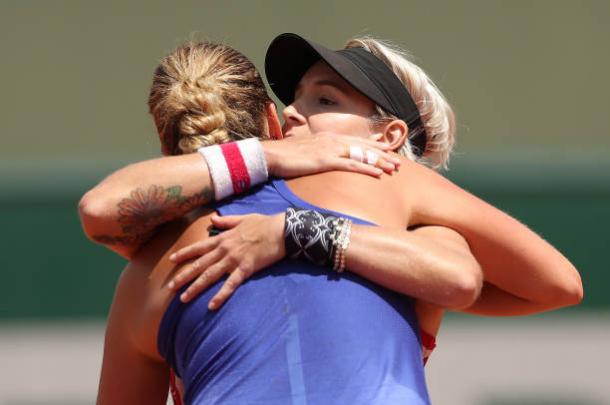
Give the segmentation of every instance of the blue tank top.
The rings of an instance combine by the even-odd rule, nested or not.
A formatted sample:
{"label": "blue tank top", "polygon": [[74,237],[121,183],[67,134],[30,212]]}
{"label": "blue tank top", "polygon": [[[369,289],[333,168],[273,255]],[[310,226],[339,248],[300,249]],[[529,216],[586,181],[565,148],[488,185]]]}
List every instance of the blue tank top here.
{"label": "blue tank top", "polygon": [[[284,260],[257,273],[238,289],[219,311],[208,311],[207,303],[220,287],[220,282],[186,305],[181,303],[176,295],[163,315],[158,334],[158,350],[184,382],[184,399],[187,404],[259,404],[263,405],[366,404],[429,404],[425,382],[417,322],[412,299],[381,287],[349,272],[343,273],[340,278],[330,274],[329,269],[298,261]],[[288,207],[310,208],[337,215],[345,215],[313,206],[294,195],[283,180],[273,180],[243,196],[218,204],[217,209],[221,215],[236,215],[252,213],[273,214],[283,212]],[[353,217],[355,223],[373,225]]]}

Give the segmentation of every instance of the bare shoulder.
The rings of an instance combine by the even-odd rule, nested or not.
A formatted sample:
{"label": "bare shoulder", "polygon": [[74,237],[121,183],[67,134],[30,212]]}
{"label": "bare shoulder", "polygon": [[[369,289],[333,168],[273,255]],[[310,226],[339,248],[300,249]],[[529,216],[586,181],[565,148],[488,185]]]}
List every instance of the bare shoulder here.
{"label": "bare shoulder", "polygon": [[403,156],[400,156],[401,164],[397,173],[397,177],[412,184],[434,186],[439,187],[458,187],[439,172],[420,163],[408,159]]}
{"label": "bare shoulder", "polygon": [[145,244],[136,254],[124,271],[119,282],[122,291],[126,291],[132,306],[129,327],[134,344],[144,353],[156,359],[160,359],[157,349],[157,334],[160,323],[167,306],[174,296],[173,292],[166,287],[173,274],[181,268],[169,260],[171,253],[189,244],[207,237],[208,232],[210,212],[202,212],[197,218],[183,219],[169,223],[160,229],[156,236]]}
{"label": "bare shoulder", "polygon": [[425,224],[430,225],[444,225],[462,223],[468,220],[472,220],[477,214],[486,215],[494,214],[496,211],[491,206],[436,171],[423,165],[403,158],[399,174],[405,185],[404,193],[409,194],[412,210],[411,225]]}

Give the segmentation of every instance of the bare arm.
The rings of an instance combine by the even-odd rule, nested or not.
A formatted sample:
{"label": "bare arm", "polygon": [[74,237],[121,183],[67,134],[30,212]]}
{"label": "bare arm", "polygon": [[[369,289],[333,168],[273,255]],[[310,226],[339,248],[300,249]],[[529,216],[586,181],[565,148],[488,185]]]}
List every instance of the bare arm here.
{"label": "bare arm", "polygon": [[481,266],[485,281],[497,287],[494,292],[485,288],[473,311],[480,314],[493,315],[513,314],[518,315],[554,309],[577,304],[582,300],[583,293],[582,284],[578,271],[574,267],[563,255],[543,239],[520,222],[455,185],[435,172],[418,165],[415,175],[422,185],[427,185],[427,193],[422,193],[415,210],[415,223],[439,225],[453,229],[463,236],[467,241],[473,254]]}
{"label": "bare arm", "polygon": [[[477,297],[482,283],[481,270],[471,254],[463,238],[453,230],[439,227],[429,227],[408,231],[366,226],[354,225],[350,246],[346,254],[346,265],[348,270],[392,290],[448,308],[462,308],[471,305]],[[240,216],[212,217],[213,225],[227,230],[217,236],[200,241],[179,250],[171,260],[181,262],[198,257],[196,261],[184,267],[174,278],[171,288],[176,289],[195,279],[181,296],[182,301],[188,301],[214,283],[226,273],[230,274],[224,285],[210,302],[210,308],[216,309],[227,299],[238,286],[254,273],[284,258],[285,254],[283,234],[284,226],[284,214],[269,216],[255,214]]]}
{"label": "bare arm", "polygon": [[109,317],[106,332],[103,361],[97,400],[97,405],[131,405],[135,404],[150,405],[166,405],[169,381],[169,370],[167,365],[159,359],[154,358],[140,350],[131,332],[137,319],[137,303],[133,293],[138,291],[137,286],[131,285],[133,280],[128,273],[124,271],[118,284]]}
{"label": "bare arm", "polygon": [[490,283],[485,282],[483,286],[480,296],[472,306],[461,310],[462,312],[484,316],[519,316],[533,314],[547,311],[559,308],[566,305],[557,304],[554,308],[551,303],[542,303],[532,302],[509,293],[501,289]]}
{"label": "bare arm", "polygon": [[[79,204],[80,217],[86,235],[92,240],[102,244],[119,254],[129,259],[145,241],[149,239],[159,225],[183,216],[195,207],[209,204],[214,198],[212,181],[207,165],[199,153],[166,157],[136,163],[116,171],[83,196]],[[375,176],[381,175],[382,169],[389,172],[394,170],[397,159],[384,151],[388,145],[369,140],[347,136],[318,134],[309,136],[294,136],[281,141],[267,141],[262,143],[270,174],[279,177],[292,177],[332,170],[350,171]],[[348,159],[350,145],[359,145],[365,149],[373,151],[380,156],[379,168]]]}
{"label": "bare arm", "polygon": [[[519,316],[547,311],[565,306],[559,303],[555,307],[551,301],[540,303],[525,299],[487,282],[482,284],[482,275],[480,267],[464,238],[454,230],[438,226],[423,226],[407,232],[387,229],[378,227],[354,226],[351,243],[346,255],[346,266],[351,271],[389,289],[408,295],[440,308],[460,311],[483,316]],[[427,328],[428,333],[435,328]]]}
{"label": "bare arm", "polygon": [[[451,190],[443,196],[449,203],[445,208],[448,212],[435,213],[441,218],[429,218],[430,223],[458,224],[454,230],[445,226],[421,226],[412,231],[404,231],[354,225],[351,244],[346,256],[348,269],[380,285],[445,308],[457,309],[471,306],[479,293],[481,284],[480,261],[474,260],[482,258],[486,266],[485,281],[497,284],[492,294],[488,287],[469,312],[485,315],[523,315],[576,304],[583,292],[578,273],[562,255],[527,228],[505,214],[454,186],[456,190]],[[216,238],[192,245],[178,252],[177,261],[204,255],[175,278],[177,288],[197,277],[184,294],[185,301],[202,291],[226,272],[232,272],[228,281],[211,303],[211,307],[221,305],[240,284],[254,272],[284,257],[283,242],[283,215],[271,219],[256,215],[239,217],[224,217],[214,221],[218,226],[233,229]],[[456,230],[465,229],[472,240],[470,246]],[[502,226],[512,233],[508,237],[503,236]],[[491,239],[492,245],[480,245],[486,238]],[[470,252],[472,244],[480,246],[479,250]],[[451,203],[455,203],[458,209],[452,208]],[[514,240],[523,238],[515,245]]]}
{"label": "bare arm", "polygon": [[453,230],[447,228],[430,226],[418,228],[412,231],[403,231],[377,227],[354,225],[349,248],[346,253],[346,269],[386,288],[417,298],[448,309],[457,309],[471,306],[479,295],[482,282],[482,275],[480,267],[471,253],[465,240]]}
{"label": "bare arm", "polygon": [[210,203],[213,199],[213,193],[209,171],[201,155],[194,154],[166,157],[132,164],[113,173],[84,195],[79,204],[79,210],[84,231],[90,239],[105,245],[122,256],[130,258],[135,252],[152,234],[157,226],[183,216],[195,207]]}
{"label": "bare arm", "polygon": [[[482,276],[481,269],[464,238],[454,230],[438,226],[424,226],[405,232],[375,227],[354,226],[351,243],[346,256],[346,265],[349,270],[387,288],[413,297],[439,307],[483,316],[519,316],[547,311],[569,305],[550,297],[540,302],[526,299],[518,295],[521,291],[514,284],[495,286],[486,279],[481,289]],[[531,279],[530,283],[543,285],[548,281]]]}
{"label": "bare arm", "polygon": [[[378,228],[363,229],[352,237],[360,241],[359,248],[347,253],[359,261],[351,270],[386,287],[445,308],[462,310],[473,314],[493,316],[524,315],[546,311],[577,304],[582,300],[582,284],[577,270],[563,255],[539,236],[518,221],[460,188],[436,173],[420,165],[406,162],[413,177],[405,180],[414,186],[406,190],[412,196],[412,188],[422,190],[415,200],[413,223],[420,225],[414,232],[421,237],[414,245],[412,235],[392,232]],[[485,283],[482,291],[474,303],[463,305],[475,290],[472,275],[476,274],[468,263],[473,256],[481,267]],[[420,292],[404,292],[404,284],[414,284],[413,278],[423,266],[428,266],[432,273],[422,279]],[[443,301],[438,295],[443,293],[442,285],[448,293]],[[405,265],[404,273],[396,267]],[[452,304],[450,297],[459,301]],[[444,244],[434,246],[438,240]]]}

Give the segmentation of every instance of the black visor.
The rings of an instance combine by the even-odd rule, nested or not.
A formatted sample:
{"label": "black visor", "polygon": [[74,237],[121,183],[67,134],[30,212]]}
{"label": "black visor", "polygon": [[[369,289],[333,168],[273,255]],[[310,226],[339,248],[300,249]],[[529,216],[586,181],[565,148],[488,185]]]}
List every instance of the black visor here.
{"label": "black visor", "polygon": [[406,122],[412,135],[409,140],[417,156],[421,156],[425,150],[426,142],[426,136],[419,112],[412,98],[400,80],[385,63],[371,53],[362,48],[352,48],[335,51],[291,33],[286,33],[278,36],[271,43],[267,51],[265,62],[265,71],[270,87],[279,99],[287,106],[294,101],[294,94],[300,80],[311,66],[319,60],[323,60],[340,76],[356,89],[387,112]]}

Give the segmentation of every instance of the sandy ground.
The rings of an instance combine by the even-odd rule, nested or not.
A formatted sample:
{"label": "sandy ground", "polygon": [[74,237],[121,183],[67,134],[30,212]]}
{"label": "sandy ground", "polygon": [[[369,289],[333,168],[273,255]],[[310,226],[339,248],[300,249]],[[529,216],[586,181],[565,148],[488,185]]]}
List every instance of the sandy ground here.
{"label": "sandy ground", "polygon": [[[429,391],[434,404],[467,405],[569,405],[595,405],[610,404],[610,315],[592,315],[584,317],[562,317],[466,321],[448,320],[441,331],[438,349],[433,355],[427,368]],[[0,405],[76,405],[94,403],[102,354],[103,322],[52,323],[0,324]]]}

